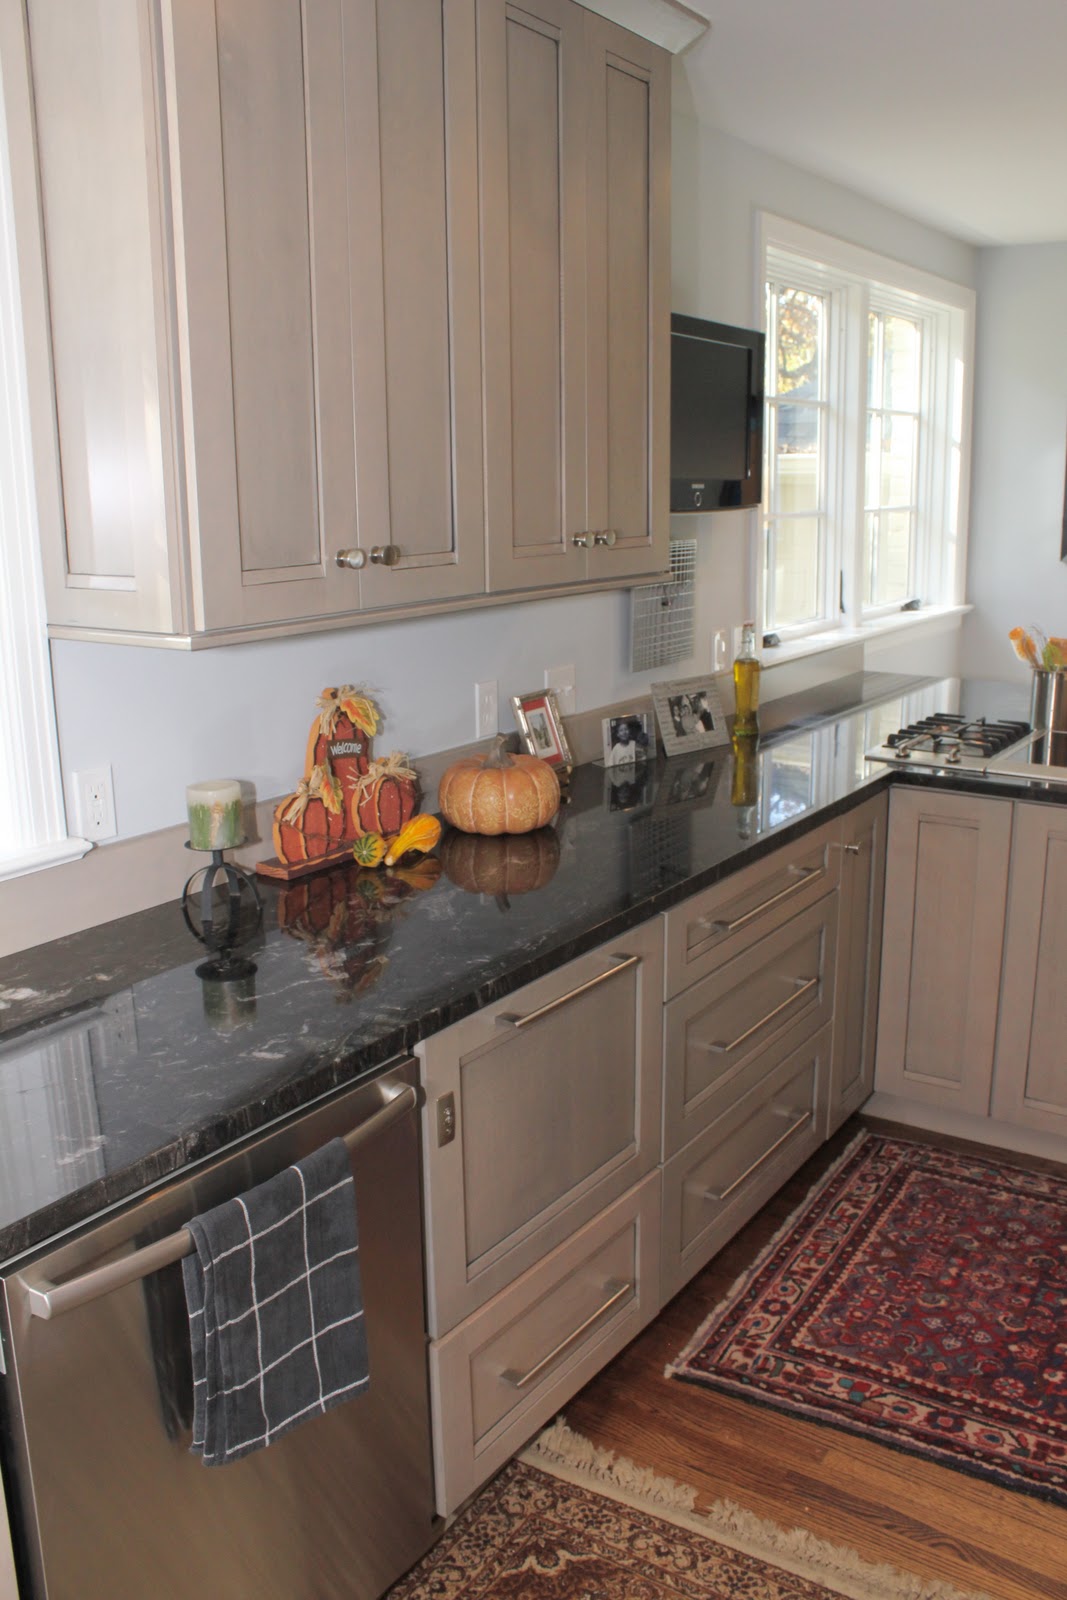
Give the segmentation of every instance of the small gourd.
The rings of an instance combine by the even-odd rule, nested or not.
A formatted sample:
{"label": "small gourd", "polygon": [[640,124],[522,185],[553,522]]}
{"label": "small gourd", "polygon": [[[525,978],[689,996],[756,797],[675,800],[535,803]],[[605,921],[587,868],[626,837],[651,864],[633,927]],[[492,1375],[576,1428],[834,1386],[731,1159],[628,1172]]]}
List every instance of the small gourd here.
{"label": "small gourd", "polygon": [[441,824],[437,817],[431,814],[424,814],[411,819],[390,842],[383,861],[386,866],[391,866],[411,850],[424,853],[434,848],[441,836]]}
{"label": "small gourd", "polygon": [[355,840],[352,849],[353,858],[360,865],[366,867],[377,867],[386,855],[387,841],[379,833],[366,833]]}
{"label": "small gourd", "polygon": [[438,806],[445,820],[463,832],[488,835],[525,834],[547,825],[559,809],[560,795],[559,781],[551,766],[536,756],[508,753],[506,737],[498,735],[488,755],[460,758],[447,769],[439,785]]}

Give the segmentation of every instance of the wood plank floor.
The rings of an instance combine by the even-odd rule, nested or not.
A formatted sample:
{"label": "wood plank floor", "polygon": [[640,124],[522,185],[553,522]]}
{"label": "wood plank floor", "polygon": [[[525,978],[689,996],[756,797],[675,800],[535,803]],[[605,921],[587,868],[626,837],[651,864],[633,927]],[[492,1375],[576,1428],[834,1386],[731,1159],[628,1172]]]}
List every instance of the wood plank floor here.
{"label": "wood plank floor", "polygon": [[[863,1124],[855,1118],[836,1135],[625,1351],[597,1376],[564,1410],[570,1426],[596,1443],[698,1489],[697,1509],[727,1498],[785,1528],[802,1527],[834,1543],[854,1547],[865,1559],[1006,1600],[1067,1600],[1067,1512],[1031,1496],[1006,1490],[826,1426],[796,1420],[764,1408],[662,1377],[667,1362],[675,1358],[710,1311]],[[988,1154],[983,1148],[878,1123],[877,1130]],[[1051,1169],[1053,1163],[1013,1156],[1018,1163]]]}

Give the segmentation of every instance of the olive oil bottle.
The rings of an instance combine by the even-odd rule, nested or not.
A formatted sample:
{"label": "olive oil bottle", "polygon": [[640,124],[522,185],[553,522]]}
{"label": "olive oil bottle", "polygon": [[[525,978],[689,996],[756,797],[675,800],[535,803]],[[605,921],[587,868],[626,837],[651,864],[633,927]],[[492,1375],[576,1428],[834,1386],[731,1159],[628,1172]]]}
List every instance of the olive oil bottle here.
{"label": "olive oil bottle", "polygon": [[761,667],[755,644],[755,622],[748,621],[743,624],[741,648],[733,664],[733,673],[735,692],[735,711],[734,734],[750,736],[758,734],[759,683]]}

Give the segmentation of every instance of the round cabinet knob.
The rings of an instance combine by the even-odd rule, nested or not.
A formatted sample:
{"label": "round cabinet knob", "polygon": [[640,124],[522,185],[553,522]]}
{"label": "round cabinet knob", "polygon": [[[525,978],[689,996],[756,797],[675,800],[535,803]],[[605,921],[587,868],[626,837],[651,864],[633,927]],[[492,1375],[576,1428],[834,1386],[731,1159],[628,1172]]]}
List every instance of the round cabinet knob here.
{"label": "round cabinet knob", "polygon": [[589,536],[585,533],[579,533],[572,536],[572,542],[573,546],[580,549],[584,549],[588,548],[589,542]]}
{"label": "round cabinet knob", "polygon": [[596,532],[593,537],[593,542],[595,546],[606,547],[610,548],[615,546],[617,539],[617,535],[616,530],[607,530]]}
{"label": "round cabinet knob", "polygon": [[846,843],[844,846],[845,853],[856,855],[861,854],[861,846],[857,843]]}
{"label": "round cabinet knob", "polygon": [[335,561],[339,567],[352,570],[362,569],[366,563],[366,553],[359,547],[339,550],[336,554]]}
{"label": "round cabinet knob", "polygon": [[373,564],[380,565],[391,568],[397,564],[401,558],[402,552],[398,546],[390,544],[382,547],[373,546],[370,553],[370,559]]}

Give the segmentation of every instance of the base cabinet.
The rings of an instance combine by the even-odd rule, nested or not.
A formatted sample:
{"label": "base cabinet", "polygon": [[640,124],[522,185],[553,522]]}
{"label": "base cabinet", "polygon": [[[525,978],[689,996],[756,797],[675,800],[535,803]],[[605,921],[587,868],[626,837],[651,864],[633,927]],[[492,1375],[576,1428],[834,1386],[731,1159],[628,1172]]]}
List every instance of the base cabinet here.
{"label": "base cabinet", "polygon": [[870,1097],[874,1087],[887,847],[888,797],[883,794],[846,814],[838,824],[841,864],[833,1036],[825,1134],[827,1138]]}
{"label": "base cabinet", "polygon": [[1067,1136],[1067,850],[1067,806],[1015,804],[1014,809],[1010,885],[993,1084],[992,1113],[995,1118],[1025,1128]]}
{"label": "base cabinet", "polygon": [[875,1085],[880,1092],[942,1110],[989,1116],[1012,829],[1012,803],[1000,799],[919,789],[894,791],[890,799],[888,857],[892,865],[886,887]]}

